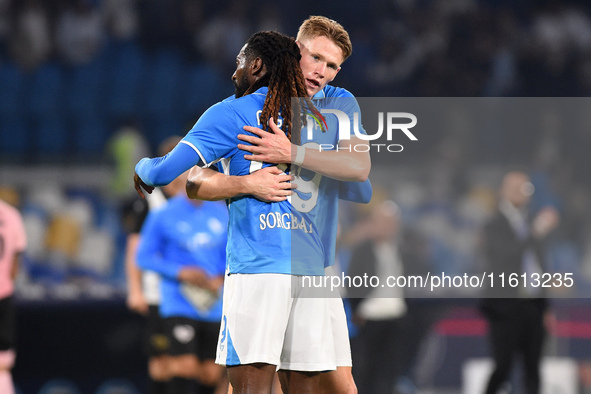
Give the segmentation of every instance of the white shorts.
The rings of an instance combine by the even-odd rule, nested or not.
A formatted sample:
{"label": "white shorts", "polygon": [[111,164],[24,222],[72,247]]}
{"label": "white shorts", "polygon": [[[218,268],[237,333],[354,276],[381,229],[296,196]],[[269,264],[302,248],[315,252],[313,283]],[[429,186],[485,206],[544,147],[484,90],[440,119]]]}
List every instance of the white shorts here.
{"label": "white shorts", "polygon": [[[216,362],[221,365],[231,366],[256,363],[265,363],[275,365],[287,370],[302,371],[324,371],[336,369],[332,328],[327,298],[299,298],[303,277],[283,274],[232,274],[226,276],[224,285],[223,306],[223,314],[218,344]],[[292,295],[292,282],[294,286]]]}
{"label": "white shorts", "polygon": [[333,340],[335,348],[334,348],[336,365],[340,367],[343,366],[348,367],[352,367],[352,360],[347,319],[342,299],[340,297],[336,298],[328,298],[329,310],[333,333]]}

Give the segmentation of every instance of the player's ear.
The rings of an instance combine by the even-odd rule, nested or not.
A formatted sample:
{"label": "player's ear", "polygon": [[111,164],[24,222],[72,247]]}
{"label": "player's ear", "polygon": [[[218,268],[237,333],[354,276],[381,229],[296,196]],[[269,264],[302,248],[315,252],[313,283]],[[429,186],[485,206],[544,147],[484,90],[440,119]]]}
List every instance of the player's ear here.
{"label": "player's ear", "polygon": [[341,67],[338,67],[335,74],[334,73],[334,77],[329,81],[327,82],[329,83],[333,81],[336,77],[336,76],[341,69]]}
{"label": "player's ear", "polygon": [[264,65],[262,60],[259,56],[252,61],[250,67],[251,73],[254,77],[255,76],[261,77],[264,73]]}

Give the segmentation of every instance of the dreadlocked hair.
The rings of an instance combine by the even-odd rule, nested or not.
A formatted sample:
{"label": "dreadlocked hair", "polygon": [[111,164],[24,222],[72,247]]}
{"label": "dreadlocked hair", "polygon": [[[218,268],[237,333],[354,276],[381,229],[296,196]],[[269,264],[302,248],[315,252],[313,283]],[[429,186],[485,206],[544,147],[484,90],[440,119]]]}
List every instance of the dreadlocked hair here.
{"label": "dreadlocked hair", "polygon": [[[293,143],[300,143],[300,129],[307,124],[306,118],[306,111],[308,110],[314,113],[318,113],[308,96],[303,75],[299,63],[301,57],[299,48],[294,39],[278,32],[270,31],[257,32],[249,38],[244,52],[247,62],[259,57],[267,68],[265,76],[257,81],[246,91],[245,95],[252,93],[263,86],[268,86],[268,91],[260,117],[260,121],[263,129],[268,131],[270,117],[277,121],[280,111],[283,120],[282,129]],[[292,97],[293,99],[294,108],[292,108]]]}

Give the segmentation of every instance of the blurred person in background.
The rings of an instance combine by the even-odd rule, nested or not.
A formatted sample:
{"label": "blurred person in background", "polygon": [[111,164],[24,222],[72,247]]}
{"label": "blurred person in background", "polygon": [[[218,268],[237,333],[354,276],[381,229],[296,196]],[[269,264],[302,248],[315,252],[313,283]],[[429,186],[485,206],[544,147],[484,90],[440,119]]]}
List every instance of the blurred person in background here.
{"label": "blurred person in background", "polygon": [[47,11],[46,6],[42,0],[25,0],[21,2],[14,2],[13,6],[11,27],[9,30],[9,48],[10,54],[17,64],[25,70],[30,71],[35,69],[44,62],[48,60],[53,49],[53,44],[51,36],[51,22]]}
{"label": "blurred person in background", "polygon": [[375,207],[368,220],[369,239],[355,247],[352,252],[348,272],[349,277],[377,277],[383,286],[358,288],[349,300],[353,314],[353,320],[359,327],[359,333],[352,342],[353,360],[356,366],[354,374],[360,393],[389,393],[393,392],[397,377],[401,371],[399,347],[403,341],[401,319],[406,313],[406,306],[402,289],[386,285],[388,278],[398,277],[403,274],[403,265],[398,246],[398,238],[400,226],[400,214],[398,206],[392,200],[386,200]]}
{"label": "blurred person in background", "polygon": [[[136,195],[124,204],[123,215],[124,227],[128,233],[126,245],[125,264],[128,293],[127,298],[127,304],[130,310],[146,316],[146,348],[148,356],[149,394],[165,394],[167,385],[170,378],[168,350],[169,345],[164,326],[164,320],[159,316],[160,292],[160,278],[157,272],[140,269],[136,260],[137,247],[140,241],[140,231],[149,210],[154,210],[164,205],[169,198],[180,193],[184,193],[184,182],[176,181],[164,187],[157,189],[144,200]],[[176,144],[182,139],[178,136],[171,136],[162,142],[158,148],[159,154],[164,155],[173,149]]]}
{"label": "blurred person in background", "polygon": [[67,65],[76,66],[87,64],[97,58],[106,42],[106,27],[104,23],[103,16],[97,2],[90,0],[74,0],[70,3],[66,3],[64,8],[57,17],[55,37],[56,48],[59,56]]}
{"label": "blurred person in background", "polygon": [[[513,366],[514,357],[518,354],[522,356],[524,379],[524,393],[535,394],[540,393],[540,364],[546,331],[552,323],[552,314],[547,310],[548,304],[541,287],[541,276],[544,264],[544,241],[548,235],[559,223],[559,215],[555,208],[548,206],[543,208],[530,220],[527,210],[534,188],[527,173],[512,170],[504,176],[499,192],[499,200],[498,211],[485,226],[483,232],[483,250],[486,266],[485,271],[493,273],[496,286],[489,288],[487,297],[481,301],[480,308],[488,322],[490,343],[495,365],[486,389],[487,394],[497,393],[509,379]],[[510,275],[520,277],[520,286],[515,287],[507,286]],[[505,287],[499,286],[499,275],[505,275]],[[522,274],[527,278],[527,286],[521,286],[523,282]],[[535,277],[540,278],[540,285],[535,285]]]}
{"label": "blurred person in background", "polygon": [[156,272],[160,275],[160,286],[161,296],[159,312],[164,321],[169,345],[167,367],[171,380],[167,388],[166,394],[193,393],[192,382],[197,381],[197,394],[213,393],[218,386],[225,385],[222,367],[214,363],[222,313],[222,288],[226,263],[226,249],[228,214],[225,205],[220,202],[209,202],[190,200],[184,192],[186,172],[167,186],[176,185],[177,194],[161,207],[150,211],[142,228],[137,253],[138,264],[144,269]]}
{"label": "blurred person in background", "polygon": [[[107,145],[107,153],[112,161],[113,169],[113,174],[111,181],[110,190],[116,198],[123,199],[131,199],[132,202],[138,200],[138,197],[134,190],[129,188],[129,179],[134,173],[134,167],[136,162],[150,153],[149,144],[141,130],[136,120],[131,119],[122,123],[110,138]],[[168,144],[164,140],[158,149],[163,149]]]}
{"label": "blurred person in background", "polygon": [[15,314],[12,297],[14,286],[13,282],[18,272],[21,255],[25,250],[27,241],[22,218],[18,210],[0,199],[0,393],[15,394],[15,389],[12,381],[11,372],[16,357],[15,348],[16,342],[15,333]]}

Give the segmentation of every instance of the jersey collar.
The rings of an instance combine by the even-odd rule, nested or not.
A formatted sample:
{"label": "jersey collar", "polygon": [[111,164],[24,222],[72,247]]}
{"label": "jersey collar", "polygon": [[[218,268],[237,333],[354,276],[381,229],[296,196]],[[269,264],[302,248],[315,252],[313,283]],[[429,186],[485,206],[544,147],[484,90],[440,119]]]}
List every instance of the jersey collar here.
{"label": "jersey collar", "polygon": [[324,90],[326,87],[324,88],[315,94],[312,98],[314,100],[326,98],[326,95]]}
{"label": "jersey collar", "polygon": [[265,96],[266,96],[268,92],[268,88],[267,86],[263,86],[256,91],[251,94],[259,94]]}

